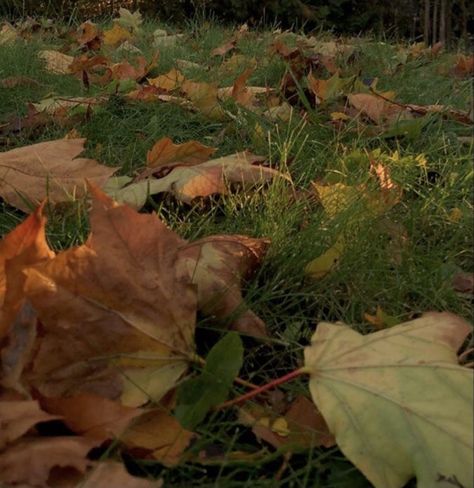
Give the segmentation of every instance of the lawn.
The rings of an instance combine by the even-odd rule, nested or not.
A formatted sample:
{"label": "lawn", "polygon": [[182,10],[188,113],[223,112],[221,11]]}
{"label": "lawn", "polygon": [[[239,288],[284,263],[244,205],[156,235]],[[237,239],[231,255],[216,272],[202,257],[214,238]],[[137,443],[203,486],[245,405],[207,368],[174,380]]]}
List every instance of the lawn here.
{"label": "lawn", "polygon": [[[263,262],[244,283],[245,304],[266,324],[268,335],[258,339],[242,332],[244,360],[238,376],[259,386],[302,366],[303,351],[319,322],[342,322],[365,334],[411,320],[428,311],[448,311],[470,320],[472,316],[472,294],[455,288],[452,280],[460,273],[473,273],[473,150],[472,125],[455,114],[472,111],[472,78],[455,74],[458,51],[421,51],[404,44],[361,37],[337,39],[320,32],[313,36],[335,52],[325,53],[336,64],[339,77],[359,86],[359,90],[335,83],[334,93],[311,91],[306,78],[329,79],[335,74],[322,62],[308,61],[309,53],[300,47],[304,34],[283,32],[272,26],[241,31],[200,18],[179,29],[146,20],[130,42],[139,52],[107,46],[100,53],[116,62],[142,55],[148,61],[159,50],[158,63],[140,80],[141,84],[178,67],[186,79],[229,87],[248,66],[253,68],[246,85],[274,89],[273,95],[263,94],[254,107],[230,98],[221,101],[223,116],[215,117],[202,110],[160,100],[131,100],[127,95],[138,86],[135,81],[85,82],[82,76],[52,73],[38,55],[41,50],[63,50],[72,56],[82,53],[66,27],[46,29],[0,44],[0,147],[1,152],[71,135],[87,138],[85,156],[119,169],[116,175],[135,177],[146,167],[147,153],[160,138],[169,137],[176,145],[193,140],[216,149],[212,159],[247,150],[265,158],[266,164],[285,175],[247,188],[235,184],[227,193],[184,202],[169,192],[148,196],[140,212],[153,212],[180,236],[191,241],[211,235],[235,234],[271,240]],[[180,464],[170,467],[126,453],[125,461],[131,472],[163,479],[166,486],[371,488],[370,484],[335,446],[290,450],[272,445],[240,421],[236,409],[212,411],[192,429],[197,435]],[[55,207],[47,205],[47,239],[55,252],[85,243],[89,231],[88,202],[82,198]],[[350,94],[366,90],[396,101],[396,106],[443,104],[444,112],[415,113],[406,132],[399,130],[400,124],[382,114],[379,122],[349,101]],[[78,109],[32,128],[20,124],[30,105],[52,97],[95,97],[104,95],[108,99],[92,109]],[[196,341],[198,355],[204,358],[235,317],[219,321],[199,314]],[[305,377],[279,386],[278,393],[266,398],[277,417],[279,404],[289,405],[299,394],[310,398]],[[1,201],[0,231],[3,236],[25,219],[25,213]],[[35,80],[12,87],[1,85],[1,80],[20,76]],[[153,41],[156,29],[183,36],[167,41]],[[386,190],[397,196],[383,205],[372,200]],[[233,383],[228,399],[246,392],[241,385]],[[227,53],[212,53],[232,39],[236,40]],[[117,456],[113,444],[103,455]],[[267,108],[282,106],[280,117]],[[378,163],[389,183],[376,171]],[[327,187],[335,194],[325,200]],[[289,89],[281,89],[285,75]],[[109,22],[100,25],[104,30],[113,25]],[[334,41],[345,49],[328,46]],[[286,47],[275,48],[276,39]],[[257,396],[248,405],[261,402]],[[189,375],[199,373],[196,365]]]}

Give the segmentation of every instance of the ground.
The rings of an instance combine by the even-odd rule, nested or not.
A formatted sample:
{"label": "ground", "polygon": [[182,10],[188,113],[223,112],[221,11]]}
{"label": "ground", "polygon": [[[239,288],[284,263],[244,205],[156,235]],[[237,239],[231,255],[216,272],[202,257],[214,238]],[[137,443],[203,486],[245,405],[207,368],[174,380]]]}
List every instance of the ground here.
{"label": "ground", "polygon": [[[162,137],[171,137],[176,144],[193,139],[217,148],[216,157],[244,150],[266,156],[271,165],[291,175],[293,192],[277,181],[248,192],[237,191],[190,205],[181,203],[170,197],[149,199],[144,211],[156,211],[169,226],[185,238],[194,239],[212,234],[234,233],[271,239],[271,246],[263,264],[245,285],[245,301],[268,326],[269,338],[259,341],[245,337],[245,361],[240,376],[260,385],[301,365],[302,351],[319,321],[342,321],[361,331],[374,330],[365,314],[375,315],[377,307],[400,323],[428,310],[450,311],[465,317],[471,316],[472,298],[453,289],[452,279],[458,271],[473,272],[472,165],[472,126],[432,114],[417,137],[386,137],[361,131],[356,123],[334,124],[324,108],[303,102],[295,108],[290,120],[274,121],[232,103],[227,108],[231,116],[225,120],[215,120],[170,103],[127,102],[121,94],[114,94],[101,109],[75,126],[81,137],[87,138],[87,155],[109,166],[120,166],[120,174],[134,176],[145,164],[147,151]],[[315,448],[294,454],[277,481],[272,477],[282,465],[282,454],[256,439],[250,430],[238,424],[232,411],[213,413],[196,429],[200,436],[193,451],[212,448],[223,454],[232,451],[256,452],[265,449],[266,454],[249,463],[240,460],[206,466],[188,462],[166,471],[158,464],[128,461],[132,470],[162,476],[167,486],[215,486],[365,488],[371,486],[336,448]],[[453,76],[454,53],[411,58],[397,67],[396,56],[402,46],[388,41],[359,38],[344,41],[356,47],[354,57],[342,67],[345,76],[356,74],[362,81],[378,78],[377,91],[395,91],[398,103],[423,105],[440,104],[468,112],[472,91],[471,80]],[[38,102],[49,95],[80,96],[103,93],[105,88],[92,85],[89,92],[76,77],[49,73],[37,55],[40,50],[61,48],[61,42],[56,37],[46,35],[0,47],[0,79],[22,75],[38,81],[37,86],[0,87],[0,126],[13,115],[25,114],[29,102]],[[321,205],[298,195],[313,191],[310,183],[319,180],[358,183],[368,177],[368,153],[379,149],[403,195],[398,203],[376,217],[354,205],[332,217]],[[231,85],[242,69],[239,65],[225,73],[220,67],[223,57],[209,53],[230,39],[234,31],[207,21],[190,22],[181,41],[161,49],[156,75],[170,71],[177,59],[190,61],[200,66],[188,68],[185,75],[193,80],[218,82],[220,87]],[[271,28],[249,32],[236,43],[240,53],[257,61],[248,85],[278,87],[287,67],[286,61],[268,50],[276,35]],[[83,243],[89,229],[83,203],[78,202],[71,208],[52,211],[48,226],[48,240],[56,250]],[[0,138],[1,151],[65,136],[73,128],[53,123],[38,131],[13,133]],[[343,231],[347,237],[338,264],[319,280],[305,275],[306,265],[333,246]],[[0,214],[0,231],[3,236],[25,218],[23,213],[2,202]],[[201,318],[196,340],[203,356],[219,333],[208,319]],[[301,379],[281,388],[288,395],[307,394],[307,382]],[[134,43],[148,60],[156,50],[144,34]],[[144,33],[152,33],[158,26],[150,22],[144,26]],[[414,161],[421,155],[427,161],[423,166]]]}

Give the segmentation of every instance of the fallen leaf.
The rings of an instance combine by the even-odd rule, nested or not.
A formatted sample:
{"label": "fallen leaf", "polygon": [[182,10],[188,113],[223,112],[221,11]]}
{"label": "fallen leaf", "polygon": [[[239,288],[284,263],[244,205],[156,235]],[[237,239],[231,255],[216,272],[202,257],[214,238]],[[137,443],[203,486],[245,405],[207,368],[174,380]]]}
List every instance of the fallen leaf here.
{"label": "fallen leaf", "polygon": [[46,69],[52,73],[62,75],[71,73],[70,67],[74,60],[73,57],[54,50],[43,50],[38,53],[39,58],[45,62]]}
{"label": "fallen leaf", "polygon": [[380,329],[384,329],[388,327],[392,327],[399,324],[401,322],[397,318],[389,315],[378,305],[376,310],[376,314],[372,315],[364,312],[364,319],[376,328],[380,330]]}
{"label": "fallen leaf", "polygon": [[74,432],[82,436],[100,441],[104,441],[108,439],[117,439],[125,432],[131,421],[143,413],[141,410],[134,408],[124,406],[117,402],[89,393],[85,393],[74,396],[66,397],[45,398],[41,399],[41,405],[48,412],[61,417],[63,422]]}
{"label": "fallen leaf", "polygon": [[36,211],[3,238],[0,243],[0,341],[8,334],[11,324],[21,307],[24,295],[25,276],[21,273],[26,267],[54,258],[54,252],[50,249],[46,240],[45,231],[46,219],[43,214],[43,204]]}
{"label": "fallen leaf", "polygon": [[457,56],[456,64],[453,69],[453,73],[455,76],[462,77],[472,76],[474,73],[474,55],[466,56],[461,54]]}
{"label": "fallen leaf", "polygon": [[86,474],[85,478],[78,484],[76,488],[160,488],[164,485],[162,480],[150,480],[133,476],[129,474],[122,463],[110,461],[97,463],[91,470],[90,474]]}
{"label": "fallen leaf", "polygon": [[5,22],[2,26],[0,30],[0,45],[4,45],[11,44],[20,37],[17,31],[12,25],[7,22]]}
{"label": "fallen leaf", "polygon": [[0,453],[0,482],[17,484],[24,483],[36,487],[48,488],[48,479],[54,467],[73,468],[80,473],[84,473],[93,463],[86,458],[89,451],[96,446],[96,441],[79,437],[51,437],[49,438],[26,438],[21,440],[2,453]]}
{"label": "fallen leaf", "polygon": [[198,308],[204,315],[215,318],[227,324],[233,329],[245,334],[256,336],[267,336],[266,327],[263,321],[244,305],[241,290],[242,280],[255,270],[262,260],[270,243],[267,239],[254,239],[249,237],[237,235],[219,235],[204,238],[187,244],[179,249],[178,265],[183,267],[197,286],[198,298]]}
{"label": "fallen leaf", "polygon": [[115,21],[120,25],[125,28],[129,29],[134,32],[138,32],[143,21],[141,14],[138,9],[132,13],[127,9],[122,7],[118,9],[120,17]]}
{"label": "fallen leaf", "polygon": [[0,154],[0,196],[11,205],[27,212],[31,211],[30,203],[34,207],[46,198],[52,204],[69,201],[82,197],[85,193],[85,177],[98,186],[102,186],[117,169],[101,165],[95,160],[77,157],[84,149],[85,139],[60,139],[17,148]]}
{"label": "fallen leaf", "polygon": [[458,292],[463,293],[474,294],[474,273],[461,272],[455,274],[452,281],[454,290]]}
{"label": "fallen leaf", "polygon": [[376,488],[401,488],[415,475],[418,488],[433,488],[441,477],[455,477],[462,486],[472,486],[474,482],[472,458],[474,425],[472,413],[473,397],[473,370],[459,365],[456,353],[473,328],[462,319],[449,313],[429,313],[418,319],[364,336],[347,326],[322,323],[318,325],[310,346],[305,349],[305,366],[311,374],[310,389],[312,397],[325,419],[339,447],[351,462],[355,464]]}
{"label": "fallen leaf", "polygon": [[103,32],[104,44],[107,46],[115,47],[125,42],[126,41],[130,41],[132,38],[130,31],[119,24],[118,23],[114,23],[113,27]]}
{"label": "fallen leaf", "polygon": [[193,166],[204,162],[208,160],[210,156],[215,153],[216,148],[206,146],[197,141],[190,141],[180,144],[174,144],[170,138],[166,137],[158,141],[147,154],[147,167],[155,169],[169,169],[178,166]]}
{"label": "fallen leaf", "polygon": [[18,439],[28,432],[33,427],[38,423],[52,420],[60,418],[59,416],[50,414],[42,410],[37,401],[31,400],[25,400],[23,401],[0,401],[0,424],[2,428],[0,431],[0,451],[4,449],[7,445]]}
{"label": "fallen leaf", "polygon": [[5,88],[13,88],[25,86],[32,87],[39,87],[40,83],[36,80],[29,77],[23,76],[11,76],[0,80],[0,87]]}
{"label": "fallen leaf", "polygon": [[235,49],[237,41],[235,39],[231,39],[231,40],[226,42],[218,47],[213,49],[211,52],[211,56],[224,56],[229,52],[234,49]]}
{"label": "fallen leaf", "polygon": [[283,415],[276,415],[271,409],[257,404],[252,406],[239,409],[239,422],[251,427],[256,437],[263,440],[278,449],[284,446],[287,451],[295,452],[318,446],[331,447],[336,443],[333,437],[329,432],[328,428],[322,416],[311,401],[300,394],[291,404]]}
{"label": "fallen leaf", "polygon": [[349,103],[357,110],[365,115],[377,124],[380,124],[390,122],[394,122],[401,118],[406,118],[410,115],[405,111],[404,107],[390,102],[383,98],[373,94],[363,93],[359,93],[357,94],[349,94],[348,97]]}
{"label": "fallen leaf", "polygon": [[178,69],[172,68],[168,73],[160,75],[154,78],[148,78],[149,84],[155,87],[165,91],[171,91],[179,89],[185,80],[184,76]]}
{"label": "fallen leaf", "polygon": [[344,241],[341,237],[337,242],[322,254],[308,263],[305,268],[304,273],[312,279],[320,279],[325,276],[337,266],[343,254],[345,248]]}
{"label": "fallen leaf", "polygon": [[258,165],[265,158],[246,152],[242,152],[207,161],[198,165],[186,167],[176,167],[165,177],[158,179],[146,179],[127,186],[113,193],[113,198],[138,209],[144,205],[146,198],[150,195],[166,192],[170,192],[178,199],[186,203],[191,203],[194,198],[210,196],[214,194],[227,194],[229,184],[239,184],[249,188],[270,181],[275,177],[288,178],[281,173],[274,169]]}
{"label": "fallen leaf", "polygon": [[224,120],[226,116],[219,103],[217,86],[212,84],[201,82],[197,82],[186,80],[182,83],[181,90],[185,95],[201,113],[215,120]]}
{"label": "fallen leaf", "polygon": [[151,452],[152,457],[167,467],[171,467],[178,464],[182,454],[196,435],[183,428],[176,419],[165,412],[161,410],[152,410],[140,417],[124,434],[121,438],[121,442],[125,444],[129,449],[137,448]]}
{"label": "fallen leaf", "polygon": [[96,50],[100,49],[102,42],[102,33],[99,27],[95,24],[90,21],[86,21],[81,24],[78,28],[75,36],[80,48],[91,50]]}
{"label": "fallen leaf", "polygon": [[[90,215],[92,232],[86,244],[60,253],[50,262],[30,267],[27,271],[26,294],[38,312],[43,328],[29,376],[29,381],[43,396],[52,397],[85,393],[97,394],[115,401],[131,388],[138,388],[147,402],[150,397],[144,386],[131,381],[138,370],[147,371],[152,375],[152,388],[167,392],[186,369],[187,358],[193,354],[196,301],[196,291],[189,278],[180,274],[176,267],[178,249],[184,242],[154,215],[137,213],[128,207],[116,204],[97,189],[93,189],[93,208]],[[165,369],[162,377],[160,368],[171,364],[177,365],[170,379],[170,371]]]}

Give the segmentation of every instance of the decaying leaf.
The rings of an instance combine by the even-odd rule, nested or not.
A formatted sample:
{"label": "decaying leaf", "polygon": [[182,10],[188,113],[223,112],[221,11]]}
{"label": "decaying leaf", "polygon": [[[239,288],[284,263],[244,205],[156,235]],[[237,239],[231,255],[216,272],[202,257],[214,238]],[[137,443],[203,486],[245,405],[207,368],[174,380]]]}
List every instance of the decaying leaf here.
{"label": "decaying leaf", "polygon": [[132,35],[129,30],[117,23],[115,23],[111,29],[104,31],[103,36],[105,45],[115,47],[123,43],[132,39]]}
{"label": "decaying leaf", "polygon": [[154,78],[149,78],[148,81],[150,85],[156,88],[166,91],[171,91],[179,89],[185,80],[184,75],[177,69],[173,68],[167,73],[158,76]]}
{"label": "decaying leaf", "polygon": [[85,139],[59,139],[14,149],[0,154],[0,196],[10,204],[24,211],[28,212],[46,198],[52,204],[63,202],[82,197],[85,193],[85,177],[101,188],[108,179],[117,169],[101,165],[95,160],[77,157],[84,149]]}
{"label": "decaying leaf", "polygon": [[429,313],[418,319],[364,336],[345,325],[319,324],[310,345],[305,351],[305,364],[311,374],[310,389],[314,401],[323,415],[341,450],[365,475],[378,488],[402,488],[412,477],[416,476],[419,488],[432,488],[438,485],[439,479],[453,477],[464,487],[473,486],[473,387],[473,370],[459,366],[456,353],[473,328],[462,319],[449,313]]}
{"label": "decaying leaf", "polygon": [[79,482],[75,488],[160,488],[164,485],[162,480],[149,480],[130,475],[122,463],[110,461],[101,462],[93,466],[83,479]]}

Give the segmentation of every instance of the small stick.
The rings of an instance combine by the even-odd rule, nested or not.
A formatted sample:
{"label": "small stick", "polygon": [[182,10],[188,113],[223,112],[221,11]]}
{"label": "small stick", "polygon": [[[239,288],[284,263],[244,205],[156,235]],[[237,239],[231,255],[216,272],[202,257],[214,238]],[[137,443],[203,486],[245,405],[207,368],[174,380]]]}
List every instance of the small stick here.
{"label": "small stick", "polygon": [[270,382],[259,387],[245,394],[223,403],[215,407],[215,410],[220,410],[225,409],[232,406],[240,404],[260,394],[265,392],[270,389],[274,388],[279,385],[285,383],[294,379],[304,374],[309,374],[309,370],[304,367],[293,371],[279,378],[275,379]]}

